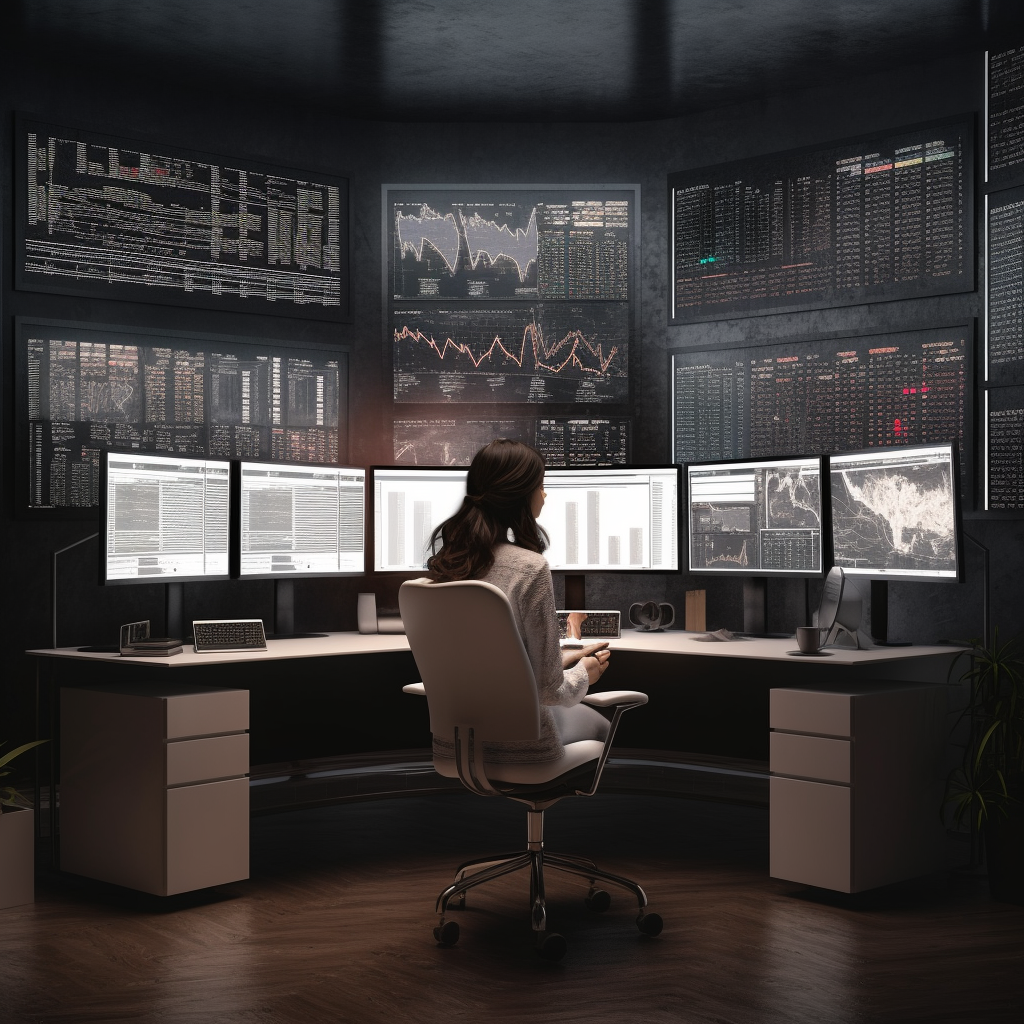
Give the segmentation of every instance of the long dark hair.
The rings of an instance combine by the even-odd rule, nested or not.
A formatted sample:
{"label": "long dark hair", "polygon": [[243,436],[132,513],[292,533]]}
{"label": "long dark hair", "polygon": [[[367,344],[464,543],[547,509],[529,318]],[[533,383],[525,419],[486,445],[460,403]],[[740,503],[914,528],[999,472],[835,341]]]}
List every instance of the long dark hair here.
{"label": "long dark hair", "polygon": [[510,530],[517,545],[539,553],[547,546],[547,539],[532,513],[531,499],[544,477],[544,458],[537,450],[521,442],[503,438],[494,440],[476,453],[468,470],[466,496],[458,511],[433,531],[430,547],[434,553],[427,561],[428,577],[437,583],[482,578],[494,564],[494,545],[509,538]]}

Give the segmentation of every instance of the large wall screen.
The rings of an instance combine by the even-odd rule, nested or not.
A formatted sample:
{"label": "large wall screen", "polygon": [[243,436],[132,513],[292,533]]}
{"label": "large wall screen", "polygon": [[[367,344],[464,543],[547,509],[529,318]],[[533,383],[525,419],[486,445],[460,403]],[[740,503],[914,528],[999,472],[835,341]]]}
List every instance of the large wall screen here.
{"label": "large wall screen", "polygon": [[17,233],[15,261],[17,287],[29,290],[335,320],[349,319],[349,198],[347,180],[317,173],[270,167],[244,160],[199,154],[170,145],[111,137],[78,129],[19,120],[17,131]]}
{"label": "large wall screen", "polygon": [[629,402],[629,370],[634,320],[634,254],[638,212],[636,187],[384,186],[385,276],[396,404],[504,403],[625,404]]}
{"label": "large wall screen", "polygon": [[17,321],[16,499],[20,509],[51,510],[61,518],[81,518],[98,504],[100,453],[113,450],[309,463],[343,463],[347,455],[347,354],[287,348],[279,342],[259,343],[230,338],[26,319]]}
{"label": "large wall screen", "polygon": [[967,291],[974,288],[972,123],[967,119],[935,125],[913,127],[855,140],[681,172],[669,176],[670,232],[670,317],[676,324]]}

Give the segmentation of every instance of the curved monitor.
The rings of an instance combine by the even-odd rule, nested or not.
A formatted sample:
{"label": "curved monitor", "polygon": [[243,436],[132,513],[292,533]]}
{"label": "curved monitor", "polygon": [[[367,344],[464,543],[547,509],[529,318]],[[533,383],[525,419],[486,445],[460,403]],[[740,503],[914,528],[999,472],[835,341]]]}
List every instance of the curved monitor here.
{"label": "curved monitor", "polygon": [[689,548],[689,572],[697,574],[761,577],[820,577],[823,572],[822,533],[823,495],[823,458],[816,456],[786,458],[744,459],[687,465]]}
{"label": "curved monitor", "polygon": [[180,582],[229,578],[229,462],[178,455],[137,452],[125,453],[109,452],[102,453],[100,484],[100,582],[104,584]]}
{"label": "curved monitor", "polygon": [[956,443],[886,448],[831,455],[829,459],[834,564],[842,568],[846,575],[874,579],[957,581],[961,574],[961,520]]}
{"label": "curved monitor", "polygon": [[278,579],[339,575],[361,575],[365,570],[364,520],[365,500],[365,469],[315,464],[290,464],[241,461],[233,466],[233,534],[237,539],[232,546],[232,575],[248,579]]}

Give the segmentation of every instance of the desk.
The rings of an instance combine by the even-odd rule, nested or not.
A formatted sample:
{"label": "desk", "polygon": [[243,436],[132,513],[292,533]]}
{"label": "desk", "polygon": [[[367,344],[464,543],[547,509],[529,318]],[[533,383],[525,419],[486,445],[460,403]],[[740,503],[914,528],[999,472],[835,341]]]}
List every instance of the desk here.
{"label": "desk", "polygon": [[[295,763],[306,758],[353,754],[343,770],[356,771],[360,760],[372,765],[374,752],[404,748],[422,774],[408,791],[397,785],[388,792],[422,791],[432,777],[428,759],[429,734],[422,706],[401,694],[401,684],[418,678],[405,635],[350,633],[268,642],[267,650],[197,654],[189,647],[174,657],[131,657],[66,648],[29,651],[37,660],[37,694],[42,688],[38,667],[46,663],[69,683],[131,678],[166,679],[187,668],[188,683],[251,689],[253,765],[280,765],[282,778],[292,769],[305,780],[318,773]],[[865,651],[839,650],[821,658],[793,657],[794,639],[744,639],[731,642],[702,642],[682,630],[653,633],[630,631],[609,643],[616,655],[599,688],[644,690],[650,694],[658,713],[623,718],[616,747],[641,758],[650,751],[681,752],[673,764],[650,757],[646,775],[635,771],[623,789],[645,788],[644,779],[678,766],[715,762],[715,758],[741,763],[742,771],[733,773],[739,783],[755,783],[767,792],[769,731],[768,700],[772,687],[878,680],[943,682],[959,648],[939,646],[892,648]],[[318,791],[306,790],[314,801],[332,802],[325,782]],[[406,732],[393,730],[395,716],[405,716]],[[55,841],[55,805],[51,799],[50,834]],[[340,705],[348,710],[347,718],[333,714]],[[51,720],[51,737],[58,733],[55,715]],[[50,781],[57,780],[57,766],[51,765]],[[707,776],[719,785],[727,775]],[[368,787],[359,796],[374,796]],[[367,715],[367,704],[379,712]]]}

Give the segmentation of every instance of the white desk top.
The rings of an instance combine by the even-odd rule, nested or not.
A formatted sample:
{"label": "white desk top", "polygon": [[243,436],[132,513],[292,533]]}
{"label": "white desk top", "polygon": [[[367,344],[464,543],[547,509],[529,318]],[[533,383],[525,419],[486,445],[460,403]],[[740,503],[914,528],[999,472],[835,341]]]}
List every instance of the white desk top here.
{"label": "white desk top", "polygon": [[[728,642],[703,642],[695,639],[697,634],[674,630],[657,633],[626,630],[621,638],[608,641],[612,650],[724,658],[745,658],[837,666],[861,666],[872,663],[941,656],[952,657],[963,649],[945,646],[890,647],[871,650],[833,649],[829,654],[817,657],[793,656],[788,652],[797,650],[795,639],[740,639]],[[356,632],[335,632],[319,637],[284,640],[268,640],[266,651],[231,651],[197,654],[188,644],[180,654],[164,657],[123,657],[119,654],[82,651],[77,647],[31,650],[26,653],[35,656],[151,666],[157,668],[182,668],[205,665],[409,651],[405,634],[360,634]]]}

